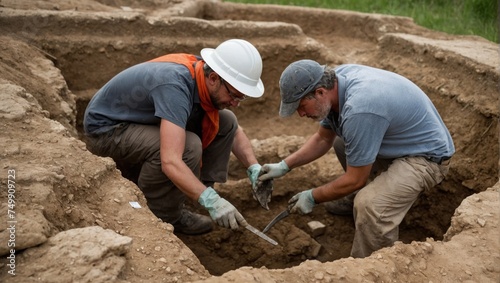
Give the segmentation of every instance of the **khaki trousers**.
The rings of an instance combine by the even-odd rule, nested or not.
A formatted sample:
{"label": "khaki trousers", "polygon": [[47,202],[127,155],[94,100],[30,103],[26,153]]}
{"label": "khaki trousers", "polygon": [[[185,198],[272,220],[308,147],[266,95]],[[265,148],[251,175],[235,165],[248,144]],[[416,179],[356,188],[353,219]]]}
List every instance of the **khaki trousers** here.
{"label": "khaki trousers", "polygon": [[[91,152],[99,156],[110,157],[114,160],[124,176],[135,182],[144,194],[149,208],[158,217],[167,222],[172,223],[179,219],[186,197],[162,171],[160,156],[160,130],[159,125],[147,125],[123,123],[110,132],[94,136],[88,136],[87,146]],[[222,183],[227,180],[229,159],[234,138],[238,126],[236,116],[230,110],[219,110],[220,117],[218,134],[209,146],[203,151],[201,140],[197,135],[192,132],[186,131],[185,149],[182,158],[185,163],[200,180],[208,186],[216,182]]]}
{"label": "khaki trousers", "polygon": [[[373,252],[382,248],[392,246],[399,238],[399,225],[421,192],[431,189],[442,181],[448,172],[449,168],[449,161],[438,164],[423,157],[404,157],[395,159],[377,159],[372,168],[373,180],[364,187],[358,191],[354,199],[354,210],[355,232],[351,253],[351,257],[360,258],[367,257]],[[342,139],[336,137],[334,144],[334,148],[339,160],[345,168],[345,148]]]}

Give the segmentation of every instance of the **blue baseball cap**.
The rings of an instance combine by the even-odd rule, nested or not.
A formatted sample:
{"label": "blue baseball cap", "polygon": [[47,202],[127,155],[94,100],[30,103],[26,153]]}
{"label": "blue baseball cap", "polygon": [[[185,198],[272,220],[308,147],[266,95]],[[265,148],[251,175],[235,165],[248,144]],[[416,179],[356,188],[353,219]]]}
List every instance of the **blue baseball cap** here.
{"label": "blue baseball cap", "polygon": [[308,59],[304,59],[291,63],[283,72],[279,81],[281,100],[279,115],[282,117],[287,117],[292,115],[297,109],[300,103],[300,101],[306,94],[310,93],[324,75],[325,65],[321,65],[315,61]]}

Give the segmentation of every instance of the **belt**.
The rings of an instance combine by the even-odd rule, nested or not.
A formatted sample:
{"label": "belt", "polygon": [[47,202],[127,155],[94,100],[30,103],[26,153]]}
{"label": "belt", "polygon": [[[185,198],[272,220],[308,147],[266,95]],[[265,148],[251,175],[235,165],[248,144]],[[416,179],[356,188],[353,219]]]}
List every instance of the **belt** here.
{"label": "belt", "polygon": [[436,163],[440,165],[451,159],[451,157],[447,156],[443,156],[445,157],[425,157],[430,161]]}

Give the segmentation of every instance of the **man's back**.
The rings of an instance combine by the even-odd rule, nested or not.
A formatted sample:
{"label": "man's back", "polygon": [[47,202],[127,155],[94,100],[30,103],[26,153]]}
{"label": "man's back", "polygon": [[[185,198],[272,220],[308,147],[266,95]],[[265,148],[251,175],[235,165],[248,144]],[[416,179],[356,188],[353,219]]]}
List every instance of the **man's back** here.
{"label": "man's back", "polygon": [[159,124],[161,118],[166,119],[184,128],[193,106],[196,86],[187,68],[179,64],[162,62],[158,63],[146,62],[131,67],[121,72],[114,77],[97,92],[90,102],[85,113],[84,128],[87,133],[94,133],[105,132],[120,122],[128,122],[144,124]]}
{"label": "man's back", "polygon": [[[359,65],[343,65],[335,69],[338,81],[340,112],[339,125],[337,133],[345,139],[349,163],[354,166],[361,166],[369,164],[374,161],[377,156],[384,158],[393,158],[405,156],[426,156],[430,157],[451,156],[455,152],[451,136],[434,106],[425,93],[409,80],[397,74],[383,70]],[[330,115],[330,119],[334,116]]]}

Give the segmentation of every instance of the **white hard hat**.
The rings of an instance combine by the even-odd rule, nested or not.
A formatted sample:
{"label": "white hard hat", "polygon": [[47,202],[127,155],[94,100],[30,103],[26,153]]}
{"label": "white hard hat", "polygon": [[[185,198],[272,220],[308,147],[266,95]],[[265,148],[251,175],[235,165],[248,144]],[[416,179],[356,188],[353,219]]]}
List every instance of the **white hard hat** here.
{"label": "white hard hat", "polygon": [[250,42],[240,39],[231,39],[221,43],[217,48],[205,48],[201,50],[201,56],[206,63],[218,74],[232,86],[240,92],[248,96],[256,98],[262,96],[264,91],[264,86],[260,78],[262,71],[262,59],[257,49]]}

